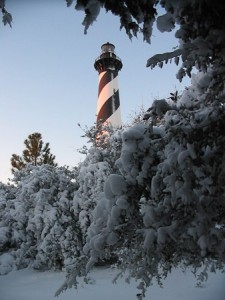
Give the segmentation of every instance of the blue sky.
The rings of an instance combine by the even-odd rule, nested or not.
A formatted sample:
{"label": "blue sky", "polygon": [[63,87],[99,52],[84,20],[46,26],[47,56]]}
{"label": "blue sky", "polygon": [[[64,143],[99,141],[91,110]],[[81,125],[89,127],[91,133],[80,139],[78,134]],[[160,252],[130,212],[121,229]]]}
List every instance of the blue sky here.
{"label": "blue sky", "polygon": [[88,34],[84,36],[84,29],[82,25],[84,14],[66,6],[65,0],[26,0],[14,1],[6,0],[7,9],[13,14],[13,29],[0,24],[0,58],[1,62],[0,75],[1,86],[0,91],[0,181],[5,182],[10,175],[10,160],[12,153],[21,154],[24,148],[23,142],[30,133],[41,132],[44,142],[50,142],[51,150],[59,164],[73,166],[84,158],[76,151],[86,143],[85,139],[81,137],[83,133],[76,123],[89,126],[94,125],[96,115],[98,84],[98,75],[93,66],[95,59],[99,56],[102,44],[106,42],[114,43],[117,56],[123,61],[123,67],[119,74],[119,83],[122,120],[125,124],[130,121],[130,116],[139,111],[143,105],[147,110],[153,100],[168,97],[170,92],[182,91],[185,86],[189,85],[190,80],[186,79],[181,83],[175,78],[178,67],[173,64],[167,64],[163,69],[157,68],[152,70],[146,67],[146,60],[154,54],[170,51],[179,43],[174,37],[174,32],[163,34],[155,30],[153,34],[151,45],[144,43],[141,35],[130,41],[124,30],[120,31],[118,18],[102,11],[96,22],[89,29]]}

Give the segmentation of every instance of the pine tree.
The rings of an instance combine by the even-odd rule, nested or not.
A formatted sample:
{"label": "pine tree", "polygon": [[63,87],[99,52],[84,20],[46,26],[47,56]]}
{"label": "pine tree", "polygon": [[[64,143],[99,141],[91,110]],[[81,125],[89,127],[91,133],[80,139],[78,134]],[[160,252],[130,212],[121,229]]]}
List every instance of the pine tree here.
{"label": "pine tree", "polygon": [[24,169],[27,164],[30,164],[35,166],[39,166],[44,164],[48,164],[54,166],[58,165],[53,161],[55,160],[55,156],[54,155],[50,153],[50,150],[49,143],[44,144],[42,139],[42,135],[41,134],[36,132],[37,133],[30,134],[26,140],[24,142],[26,148],[23,152],[22,156],[16,155],[18,154],[13,154],[11,160],[12,170],[13,174],[16,170],[20,170]]}

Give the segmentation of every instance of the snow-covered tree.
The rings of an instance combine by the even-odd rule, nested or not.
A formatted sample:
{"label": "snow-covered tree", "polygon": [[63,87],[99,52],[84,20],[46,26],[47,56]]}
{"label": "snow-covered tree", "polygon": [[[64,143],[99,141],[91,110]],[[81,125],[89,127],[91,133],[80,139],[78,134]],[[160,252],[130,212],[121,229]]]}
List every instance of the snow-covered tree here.
{"label": "snow-covered tree", "polygon": [[4,25],[9,25],[11,28],[12,24],[11,26],[12,22],[12,15],[6,10],[5,5],[5,0],[0,0],[0,7],[2,15],[2,21]]}
{"label": "snow-covered tree", "polygon": [[17,183],[15,197],[12,201],[13,205],[10,212],[10,224],[4,219],[7,226],[10,227],[10,235],[7,242],[11,245],[10,253],[14,256],[15,266],[19,268],[29,266],[40,269],[47,268],[70,268],[81,254],[83,245],[82,236],[78,220],[72,211],[72,207],[74,192],[77,188],[77,184],[73,180],[73,172],[63,167],[59,168],[48,165],[36,166],[28,165],[23,172],[22,180]]}
{"label": "snow-covered tree", "polygon": [[78,188],[74,195],[73,205],[74,213],[78,212],[81,229],[85,237],[88,228],[92,222],[92,215],[95,207],[99,200],[99,198],[104,189],[104,185],[109,175],[117,171],[115,164],[116,159],[119,157],[121,149],[121,140],[120,131],[115,131],[110,124],[102,124],[100,121],[97,125],[90,128],[85,127],[84,132],[84,137],[88,138],[88,143],[91,144],[90,148],[84,147],[81,151],[82,153],[86,153],[86,157],[83,162],[79,165],[76,178]]}
{"label": "snow-covered tree", "polygon": [[11,227],[12,219],[11,212],[13,208],[14,210],[14,202],[16,190],[14,186],[12,185],[7,184],[7,185],[0,182],[0,253],[4,252],[13,247],[13,246],[11,242]]}
{"label": "snow-covered tree", "polygon": [[207,263],[215,268],[221,268],[225,263],[225,213],[225,191],[223,182],[225,177],[225,156],[223,150],[225,146],[224,126],[225,108],[223,104],[216,99],[212,103],[208,103],[211,92],[206,83],[213,77],[213,72],[199,74],[192,79],[192,86],[186,89],[173,109],[167,111],[163,119],[160,112],[161,122],[154,126],[150,124],[137,124],[133,127],[126,129],[122,134],[122,149],[120,158],[116,162],[121,175],[110,175],[105,185],[105,191],[94,212],[94,220],[84,249],[90,257],[88,267],[93,265],[98,257],[103,258],[107,248],[112,246],[118,249],[119,265],[131,271],[131,275],[142,280],[143,292],[145,286],[151,283],[152,278],[160,278],[162,274],[166,276],[173,266],[180,264],[191,265],[195,268]]}
{"label": "snow-covered tree", "polygon": [[[154,278],[160,283],[162,278],[168,275],[172,268],[179,265],[192,266],[195,271],[203,265],[210,271],[222,268],[225,264],[225,191],[224,187],[225,169],[225,137],[224,133],[225,107],[221,98],[213,98],[210,83],[213,79],[214,71],[209,69],[207,73],[201,72],[193,77],[191,86],[172,102],[166,104],[166,100],[157,100],[152,106],[152,110],[158,121],[153,125],[151,118],[121,130],[122,146],[120,157],[115,161],[116,172],[110,173],[104,185],[104,190],[98,194],[98,201],[93,213],[93,221],[88,229],[83,260],[70,274],[68,281],[76,283],[76,277],[78,273],[84,275],[99,259],[103,260],[108,258],[110,252],[118,257],[118,266],[123,271],[128,269],[129,275],[140,280],[141,298]],[[67,281],[60,291],[67,287]]]}

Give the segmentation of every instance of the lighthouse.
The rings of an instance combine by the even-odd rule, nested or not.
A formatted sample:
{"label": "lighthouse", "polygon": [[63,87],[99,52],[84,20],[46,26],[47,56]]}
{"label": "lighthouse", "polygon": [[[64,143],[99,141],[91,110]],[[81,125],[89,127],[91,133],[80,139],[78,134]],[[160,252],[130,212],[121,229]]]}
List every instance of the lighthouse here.
{"label": "lighthouse", "polygon": [[120,104],[118,82],[118,73],[122,68],[122,62],[119,57],[116,56],[115,51],[115,46],[112,44],[107,42],[101,46],[101,53],[99,57],[95,60],[94,67],[98,71],[99,75],[98,92],[97,115],[97,123],[100,121],[104,123],[109,123],[115,128],[121,127],[121,119]]}

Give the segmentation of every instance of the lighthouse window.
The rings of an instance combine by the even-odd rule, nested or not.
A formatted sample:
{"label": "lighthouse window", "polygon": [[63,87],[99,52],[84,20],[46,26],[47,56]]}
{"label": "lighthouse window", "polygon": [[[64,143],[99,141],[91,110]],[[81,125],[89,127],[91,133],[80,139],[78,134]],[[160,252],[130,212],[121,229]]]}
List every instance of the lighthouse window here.
{"label": "lighthouse window", "polygon": [[105,44],[107,45],[103,45],[102,48],[102,52],[114,52],[114,47],[115,46],[111,45]]}

